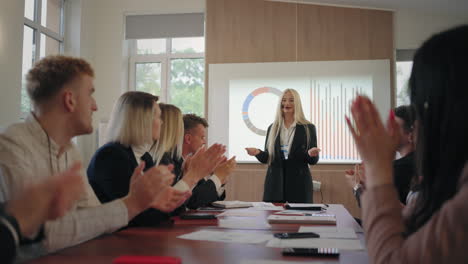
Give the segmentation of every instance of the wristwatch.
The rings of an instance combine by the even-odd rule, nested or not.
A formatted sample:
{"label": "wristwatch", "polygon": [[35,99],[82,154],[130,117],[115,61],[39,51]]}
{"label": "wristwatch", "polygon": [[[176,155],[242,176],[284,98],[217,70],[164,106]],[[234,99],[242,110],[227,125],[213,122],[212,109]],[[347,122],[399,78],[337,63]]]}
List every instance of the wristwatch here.
{"label": "wristwatch", "polygon": [[9,214],[8,213],[5,209],[5,204],[1,203],[0,204],[0,221],[3,219],[8,223],[15,229],[10,231],[13,231],[17,233],[13,235],[18,245],[19,244],[31,244],[39,242],[44,239],[45,235],[44,225],[41,225],[40,229],[39,229],[34,238],[32,238],[24,237],[21,232],[19,225],[15,217]]}
{"label": "wristwatch", "polygon": [[[20,243],[21,239],[21,234],[19,225],[15,217],[9,214],[5,209],[5,205],[4,203],[0,203],[0,221],[5,222],[7,222],[4,224],[8,224],[10,231],[15,232],[12,234],[15,239],[15,241],[17,245]],[[11,226],[13,229],[15,230],[11,230]]]}

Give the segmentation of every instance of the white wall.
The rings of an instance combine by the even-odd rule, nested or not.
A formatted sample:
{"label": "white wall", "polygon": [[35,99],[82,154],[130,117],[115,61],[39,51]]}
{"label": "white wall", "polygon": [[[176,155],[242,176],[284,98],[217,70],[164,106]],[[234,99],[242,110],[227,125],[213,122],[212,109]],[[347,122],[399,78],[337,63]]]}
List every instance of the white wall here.
{"label": "white wall", "polygon": [[16,0],[1,0],[0,5],[0,127],[3,127],[11,123],[19,120],[20,114],[20,100],[22,56],[23,27],[24,9],[24,1]]}
{"label": "white wall", "polygon": [[427,39],[433,34],[447,29],[462,24],[468,24],[468,14],[463,16],[443,15],[420,13],[413,11],[402,11],[396,11],[394,19],[395,21],[395,47],[398,49],[416,49]]}
{"label": "white wall", "polygon": [[[126,47],[124,47],[124,18],[126,14],[152,14],[204,12],[205,0],[81,0],[83,3],[81,11],[82,16],[81,31],[82,36],[81,43],[81,49],[82,55],[91,62],[96,74],[95,84],[96,90],[95,96],[98,106],[98,110],[94,115],[94,128],[96,129],[100,120],[107,120],[112,109],[114,103],[122,93],[128,89],[128,72],[127,67],[129,58],[124,55],[126,51]],[[78,141],[83,153],[83,157],[85,161],[89,160],[96,149],[97,136],[96,131],[90,136],[80,137]]]}
{"label": "white wall", "polygon": [[[114,103],[121,94],[128,89],[128,59],[125,55],[126,51],[124,44],[124,18],[126,14],[151,14],[197,12],[203,11],[205,7],[205,0],[77,0],[82,2],[81,8],[80,49],[81,56],[91,62],[95,70],[96,76],[95,84],[96,88],[95,97],[97,101],[99,110],[94,116],[94,126],[97,130],[99,121],[108,119]],[[434,33],[462,22],[462,18],[441,15],[437,16],[412,12],[398,11],[395,15],[395,44],[398,49],[416,48],[427,38]],[[78,141],[86,162],[92,156],[97,146],[97,136],[96,131],[91,135],[80,137]]]}
{"label": "white wall", "polygon": [[[68,38],[65,48],[67,54],[84,57],[93,65],[96,75],[96,99],[98,103],[99,111],[94,115],[95,129],[100,119],[107,119],[111,111],[113,104],[123,91],[127,91],[127,59],[124,55],[124,14],[148,14],[198,12],[204,11],[206,0],[67,0],[67,6],[73,14],[70,18],[66,33]],[[0,84],[0,128],[20,119],[20,99],[24,0],[0,0]],[[432,15],[414,12],[397,11],[395,15],[395,44],[398,49],[416,48],[433,33],[464,22],[468,24],[468,17],[460,17],[445,15]],[[95,134],[81,137],[77,140],[82,150],[86,162],[95,151],[97,139]]]}

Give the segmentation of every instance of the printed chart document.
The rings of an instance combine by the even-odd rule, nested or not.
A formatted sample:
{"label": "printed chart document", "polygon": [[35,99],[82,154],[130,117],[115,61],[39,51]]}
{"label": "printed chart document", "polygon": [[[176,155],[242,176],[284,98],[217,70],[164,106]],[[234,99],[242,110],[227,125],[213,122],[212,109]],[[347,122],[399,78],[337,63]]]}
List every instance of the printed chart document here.
{"label": "printed chart document", "polygon": [[316,233],[320,235],[320,238],[331,238],[350,239],[358,239],[358,238],[355,231],[351,228],[339,228],[335,227],[305,226],[301,226],[298,232],[312,232]]}
{"label": "printed chart document", "polygon": [[218,227],[220,228],[233,229],[241,229],[262,230],[267,230],[271,229],[271,225],[270,225],[265,221],[254,221],[253,222],[251,218],[242,218],[230,219],[218,218]]}
{"label": "printed chart document", "polygon": [[307,215],[270,215],[267,219],[269,224],[295,223],[296,224],[336,224],[336,219],[335,215],[329,214],[309,214]]}
{"label": "printed chart document", "polygon": [[178,238],[192,240],[197,240],[219,242],[235,243],[256,244],[263,243],[273,237],[272,234],[255,233],[247,232],[235,232],[203,230],[197,231],[179,236]]}

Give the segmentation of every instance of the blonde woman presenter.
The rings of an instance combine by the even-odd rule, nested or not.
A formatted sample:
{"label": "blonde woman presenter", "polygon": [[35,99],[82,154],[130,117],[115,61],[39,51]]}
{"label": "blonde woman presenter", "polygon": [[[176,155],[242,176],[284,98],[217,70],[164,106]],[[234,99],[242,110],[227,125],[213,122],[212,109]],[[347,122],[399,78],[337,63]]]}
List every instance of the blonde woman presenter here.
{"label": "blonde woman presenter", "polygon": [[245,148],[248,154],[255,157],[261,162],[269,165],[265,179],[263,201],[268,202],[283,202],[312,203],[313,199],[313,190],[311,173],[308,166],[318,163],[320,150],[317,146],[316,129],[314,125],[305,118],[302,107],[300,97],[297,91],[293,89],[285,89],[278,104],[275,120],[268,128],[264,151],[254,148]]}

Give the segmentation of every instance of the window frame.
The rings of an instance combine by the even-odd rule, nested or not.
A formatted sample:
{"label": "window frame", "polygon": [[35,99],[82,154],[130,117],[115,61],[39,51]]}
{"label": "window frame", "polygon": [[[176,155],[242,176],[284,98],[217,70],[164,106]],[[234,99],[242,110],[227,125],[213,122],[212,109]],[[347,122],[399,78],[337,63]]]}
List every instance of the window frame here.
{"label": "window frame", "polygon": [[[41,59],[41,51],[41,37],[42,33],[45,37],[50,37],[51,39],[56,40],[59,44],[59,54],[63,54],[64,50],[64,24],[65,0],[59,0],[61,5],[59,27],[59,32],[58,33],[46,27],[41,24],[42,18],[42,2],[48,0],[35,0],[34,10],[33,14],[34,20],[27,18],[23,11],[23,29],[25,25],[33,30],[33,39],[35,39],[35,51],[32,63],[32,65]],[[30,111],[25,112],[20,108],[22,120]],[[22,83],[24,77],[22,75]],[[23,89],[23,85],[21,85],[21,89]],[[23,33],[23,39],[24,37],[24,31]],[[24,42],[21,44],[24,45]]]}
{"label": "window frame", "polygon": [[60,19],[60,29],[58,33],[53,31],[46,27],[41,24],[42,16],[42,5],[43,1],[48,1],[46,0],[36,0],[34,10],[34,21],[24,16],[24,25],[28,26],[34,30],[34,37],[36,40],[36,51],[35,55],[34,62],[38,61],[40,59],[41,41],[41,34],[51,38],[59,42],[59,53],[62,54],[64,47],[64,5],[65,0],[58,0],[61,2]]}
{"label": "window frame", "polygon": [[[205,60],[205,52],[197,53],[172,53],[172,38],[166,38],[166,46],[165,53],[159,54],[137,54],[137,40],[133,39],[129,40],[129,48],[130,52],[129,65],[129,76],[128,91],[136,91],[136,64],[141,63],[161,63],[161,93],[159,97],[161,102],[165,103],[170,102],[171,90],[170,92],[171,70],[171,60],[176,59],[201,59]],[[203,91],[206,87],[203,83]]]}
{"label": "window frame", "polygon": [[395,52],[395,65],[394,63],[395,71],[394,70],[395,78],[395,91],[393,96],[394,98],[394,107],[395,107],[399,106],[398,101],[398,91],[399,93],[398,86],[398,76],[397,71],[399,62],[413,62],[413,58],[417,50],[415,49],[396,49]]}

